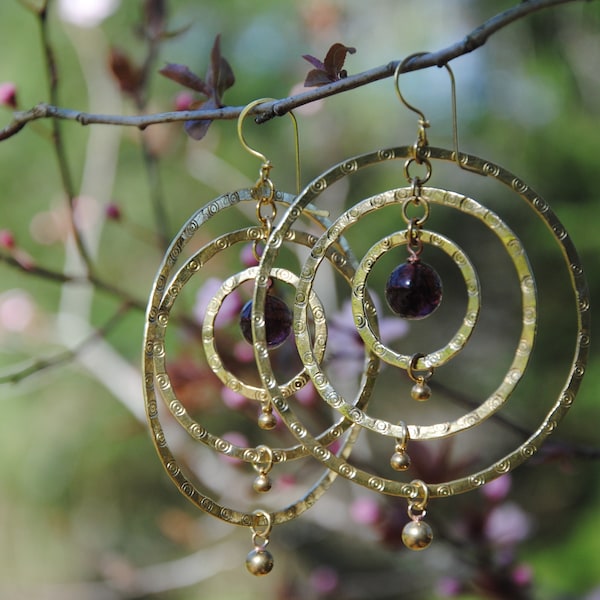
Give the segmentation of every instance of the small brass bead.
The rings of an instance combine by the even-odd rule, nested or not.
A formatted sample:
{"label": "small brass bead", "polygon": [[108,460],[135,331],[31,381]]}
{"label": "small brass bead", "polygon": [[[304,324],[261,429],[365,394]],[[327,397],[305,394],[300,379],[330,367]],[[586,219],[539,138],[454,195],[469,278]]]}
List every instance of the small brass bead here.
{"label": "small brass bead", "polygon": [[258,425],[261,429],[266,430],[271,430],[276,427],[277,422],[275,417],[272,412],[262,412],[258,419]]}
{"label": "small brass bead", "polygon": [[248,553],[246,560],[246,568],[252,575],[259,576],[267,575],[272,570],[274,563],[273,557],[269,551],[262,549],[255,549]]}
{"label": "small brass bead", "polygon": [[431,388],[424,382],[418,382],[412,387],[411,392],[411,396],[414,400],[419,401],[424,401],[428,400],[431,396]]}
{"label": "small brass bead", "polygon": [[419,520],[420,521],[411,521],[404,526],[402,533],[402,540],[406,547],[414,551],[419,551],[428,547],[431,543],[433,539],[433,532],[430,526],[423,521]]}
{"label": "small brass bead", "polygon": [[253,487],[256,492],[262,493],[267,492],[271,489],[272,485],[270,478],[266,474],[262,473],[255,478],[253,483]]}
{"label": "small brass bead", "polygon": [[410,466],[411,462],[409,455],[405,452],[395,452],[392,456],[390,460],[390,464],[393,469],[397,471],[403,471],[407,470]]}

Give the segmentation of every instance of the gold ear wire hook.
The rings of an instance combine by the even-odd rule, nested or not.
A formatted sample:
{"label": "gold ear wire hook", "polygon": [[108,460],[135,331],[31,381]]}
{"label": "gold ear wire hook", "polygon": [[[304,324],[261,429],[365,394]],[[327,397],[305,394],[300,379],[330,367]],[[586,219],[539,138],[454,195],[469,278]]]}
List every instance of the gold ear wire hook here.
{"label": "gold ear wire hook", "polygon": [[396,68],[394,74],[395,89],[400,100],[408,109],[416,113],[420,118],[420,123],[422,122],[423,126],[427,127],[429,124],[423,112],[407,101],[400,90],[399,79],[404,67],[410,60],[428,54],[425,52],[418,52],[420,53],[415,53],[408,56],[401,61]]}
{"label": "gold ear wire hook", "polygon": [[[251,110],[257,106],[266,102],[276,101],[272,98],[261,98],[250,103],[242,110],[238,118],[237,125],[237,132],[239,140],[244,149],[254,156],[261,160],[265,169],[270,170],[272,165],[265,155],[249,146],[244,137],[243,132],[243,122]],[[295,157],[296,183],[297,193],[300,193],[300,181],[301,177],[300,170],[300,160],[298,123],[295,116],[291,110],[288,114],[292,120],[294,133]]]}
{"label": "gold ear wire hook", "polygon": [[[482,174],[479,170],[473,169],[461,162],[459,148],[458,123],[457,111],[456,88],[456,83],[454,73],[447,63],[439,66],[445,67],[450,78],[451,88],[452,124],[454,152],[454,159],[456,163],[461,169]],[[402,103],[410,110],[416,113],[419,117],[419,124],[422,128],[418,136],[424,135],[424,129],[430,125],[423,112],[406,101],[400,89],[399,81],[399,77],[405,65],[412,59],[429,54],[426,52],[419,52],[407,56],[396,68],[394,75],[395,88],[398,96]],[[424,138],[425,144],[427,143],[426,138]]]}

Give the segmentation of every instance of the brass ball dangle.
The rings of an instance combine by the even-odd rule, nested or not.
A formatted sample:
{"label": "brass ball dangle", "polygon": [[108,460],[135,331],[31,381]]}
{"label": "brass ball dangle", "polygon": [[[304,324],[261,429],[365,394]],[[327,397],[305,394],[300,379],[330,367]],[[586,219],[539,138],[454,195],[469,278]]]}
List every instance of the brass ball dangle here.
{"label": "brass ball dangle", "polygon": [[276,418],[274,415],[270,402],[265,404],[261,408],[261,413],[258,419],[258,425],[260,429],[267,430],[271,430],[275,428],[277,424]]}
{"label": "brass ball dangle", "polygon": [[430,526],[425,522],[421,520],[412,520],[404,526],[402,533],[402,541],[407,548],[414,551],[420,551],[426,549],[431,543],[433,539],[433,532]]}
{"label": "brass ball dangle", "polygon": [[404,449],[397,448],[396,446],[396,450],[390,459],[390,464],[393,469],[397,471],[405,471],[409,469],[411,464],[411,460],[409,456]]}
{"label": "brass ball dangle", "polygon": [[269,574],[273,568],[274,564],[274,560],[272,554],[268,551],[261,547],[257,547],[248,553],[246,560],[246,568],[253,576],[261,576]]}
{"label": "brass ball dangle", "polygon": [[[273,465],[273,452],[271,448],[265,445],[261,445],[256,448],[259,453],[259,460],[255,463],[253,463],[253,467],[258,474],[253,483],[253,489],[258,493],[264,493],[270,491],[272,487],[272,483],[268,474],[271,470]],[[267,455],[265,460],[260,458],[263,454]]]}
{"label": "brass ball dangle", "polygon": [[406,425],[402,420],[398,424],[402,431],[402,437],[396,439],[395,451],[390,460],[390,466],[397,471],[405,471],[409,469],[411,464],[411,460],[410,457],[406,451],[406,447],[409,439],[408,429]]}
{"label": "brass ball dangle", "polygon": [[252,526],[252,533],[253,531],[252,541],[254,545],[254,549],[247,554],[246,561],[246,567],[249,573],[255,576],[263,576],[268,574],[272,571],[274,564],[274,559],[272,555],[266,548],[269,542],[269,536],[272,526],[272,522],[271,515],[265,511],[261,510],[256,510],[254,515],[267,521],[264,529],[259,529],[258,526]]}
{"label": "brass ball dangle", "polygon": [[431,543],[434,537],[432,528],[423,520],[426,515],[426,508],[429,497],[429,489],[423,481],[419,480],[415,480],[411,483],[418,487],[421,493],[415,498],[409,501],[407,512],[410,520],[404,527],[402,533],[402,541],[407,548],[414,551],[420,551],[426,549]]}
{"label": "brass ball dangle", "polygon": [[412,399],[421,402],[429,400],[432,392],[427,382],[432,376],[434,372],[433,366],[423,373],[417,374],[417,365],[419,360],[425,356],[420,353],[416,353],[411,358],[407,371],[409,377],[414,383],[411,389],[411,395]]}

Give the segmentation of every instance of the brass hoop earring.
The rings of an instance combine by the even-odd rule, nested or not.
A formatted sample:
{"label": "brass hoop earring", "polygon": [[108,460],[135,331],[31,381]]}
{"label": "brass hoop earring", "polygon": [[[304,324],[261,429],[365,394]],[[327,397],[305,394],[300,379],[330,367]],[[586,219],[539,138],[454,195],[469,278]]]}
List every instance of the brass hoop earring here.
{"label": "brass hoop earring", "polygon": [[[431,543],[430,531],[422,521],[427,500],[470,491],[517,467],[533,455],[562,419],[572,404],[585,370],[590,340],[590,304],[583,268],[567,232],[546,202],[523,181],[496,164],[472,155],[458,153],[456,136],[454,151],[430,146],[425,131],[429,124],[422,113],[416,110],[420,116],[417,141],[413,145],[389,148],[358,156],[333,166],[306,186],[272,232],[261,258],[254,293],[253,332],[258,367],[262,382],[283,422],[312,455],[328,468],[353,482],[385,494],[408,498],[412,525],[405,541],[411,549],[421,549]],[[330,406],[358,426],[397,440],[429,440],[454,435],[481,423],[501,408],[523,376],[533,347],[537,318],[537,302],[534,279],[522,243],[497,214],[473,199],[452,191],[425,186],[431,176],[434,161],[455,163],[465,170],[497,181],[521,198],[547,227],[566,263],[573,292],[577,324],[572,364],[563,387],[536,431],[520,446],[486,468],[456,480],[444,482],[400,481],[362,470],[329,451],[312,436],[279,390],[265,346],[265,327],[261,317],[266,297],[268,276],[275,263],[282,240],[306,207],[316,202],[321,194],[334,183],[371,166],[403,159],[408,187],[388,191],[359,202],[336,219],[315,244],[303,266],[294,309],[294,327],[302,332],[307,314],[307,303],[318,267],[331,246],[366,214],[386,206],[399,206],[406,229],[394,232],[376,242],[360,261],[352,282],[352,302],[356,328],[369,352],[414,376],[416,370],[431,374],[432,370],[447,363],[464,347],[477,320],[479,291],[468,258],[452,241],[422,228],[435,206],[444,206],[464,212],[486,225],[499,239],[512,261],[520,284],[522,302],[522,329],[511,366],[497,389],[475,409],[453,421],[430,425],[395,424],[371,416],[348,401],[331,385],[303,334],[296,336],[300,356],[321,398]],[[471,304],[460,330],[444,349],[428,354],[396,355],[384,346],[370,329],[363,307],[367,276],[373,264],[384,253],[397,246],[408,246],[408,263],[418,263],[423,244],[435,245],[452,256],[463,273]],[[437,302],[437,291],[423,285],[419,291],[429,308]],[[408,206],[423,210],[421,218],[407,219]],[[414,163],[425,167],[425,174],[421,176],[411,174]],[[428,269],[423,267],[428,279],[435,278]]]}

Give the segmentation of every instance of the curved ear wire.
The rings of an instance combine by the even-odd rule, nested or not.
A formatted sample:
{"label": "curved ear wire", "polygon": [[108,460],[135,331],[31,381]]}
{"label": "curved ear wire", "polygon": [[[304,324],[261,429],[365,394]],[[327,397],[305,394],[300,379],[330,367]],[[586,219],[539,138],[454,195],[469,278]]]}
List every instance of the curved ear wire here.
{"label": "curved ear wire", "polygon": [[[262,98],[251,102],[242,110],[238,118],[237,125],[237,132],[239,141],[245,150],[262,161],[263,166],[270,170],[271,164],[265,155],[249,146],[244,137],[243,132],[243,124],[245,119],[253,108],[266,102],[275,101],[271,98]],[[301,181],[300,168],[299,133],[297,119],[291,110],[288,114],[292,120],[294,135],[295,157],[296,183],[296,193],[300,193],[300,179]]]}
{"label": "curved ear wire", "polygon": [[[405,65],[413,59],[428,53],[420,52],[408,56],[400,62],[396,68],[394,75],[395,88],[398,96],[402,103],[410,110],[416,113],[419,117],[419,123],[420,127],[419,136],[419,145],[427,144],[424,129],[430,126],[423,112],[407,101],[401,91],[399,83],[400,75]],[[450,79],[451,87],[451,98],[452,124],[454,155],[454,160],[461,169],[480,174],[483,174],[479,171],[471,168],[467,165],[463,164],[460,159],[457,110],[456,89],[456,83],[454,73],[447,63],[442,65],[447,71]]]}

